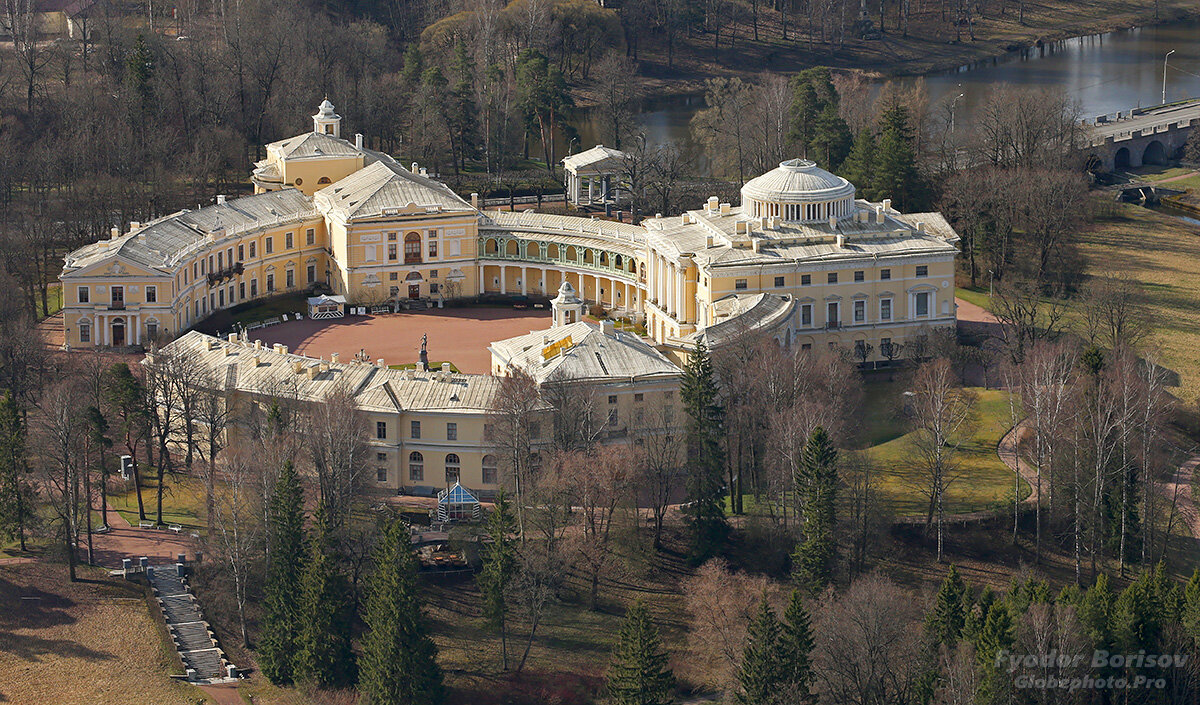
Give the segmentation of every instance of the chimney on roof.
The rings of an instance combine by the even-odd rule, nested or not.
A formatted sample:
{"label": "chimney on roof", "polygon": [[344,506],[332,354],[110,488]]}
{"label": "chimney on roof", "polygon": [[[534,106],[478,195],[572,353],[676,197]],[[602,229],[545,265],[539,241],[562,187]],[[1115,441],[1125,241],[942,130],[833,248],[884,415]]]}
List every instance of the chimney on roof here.
{"label": "chimney on roof", "polygon": [[720,203],[719,207],[721,215],[729,215],[731,212],[731,204],[727,202],[723,203]]}
{"label": "chimney on roof", "polygon": [[443,362],[441,366],[441,370],[444,375],[448,375],[451,374],[451,366],[449,362]]}
{"label": "chimney on roof", "polygon": [[925,223],[922,221],[918,221],[916,224],[916,228],[917,232],[925,233]]}
{"label": "chimney on roof", "polygon": [[829,224],[831,231],[836,231],[838,226],[839,218],[835,215],[831,215],[829,218]]}
{"label": "chimney on roof", "polygon": [[355,145],[356,149],[361,150],[363,149],[363,137],[362,133],[355,133]]}
{"label": "chimney on roof", "polygon": [[882,205],[876,205],[875,208],[876,223],[880,224],[884,223],[884,210]]}
{"label": "chimney on roof", "polygon": [[719,198],[715,195],[709,197],[707,201],[707,209],[711,212],[717,211],[719,207]]}
{"label": "chimney on roof", "polygon": [[845,243],[844,235],[840,232],[836,234],[836,246],[840,249],[844,247]]}
{"label": "chimney on roof", "polygon": [[307,376],[309,380],[315,379],[319,371],[318,365],[312,365],[306,368]]}
{"label": "chimney on roof", "polygon": [[218,194],[216,197],[216,205],[224,205],[226,202],[226,195],[222,194]]}
{"label": "chimney on roof", "polygon": [[230,356],[234,351],[233,345],[225,345],[223,349],[224,356]]}
{"label": "chimney on roof", "polygon": [[319,364],[319,369],[321,373],[328,372],[330,369],[330,363],[322,361]]}
{"label": "chimney on roof", "polygon": [[282,354],[288,354],[288,346],[284,345],[280,345]]}
{"label": "chimney on roof", "polygon": [[883,208],[885,212],[891,209],[892,200],[889,198],[883,199],[882,204]]}
{"label": "chimney on roof", "polygon": [[479,194],[476,192],[472,192],[470,196],[471,208],[478,210],[479,208]]}
{"label": "chimney on roof", "polygon": [[414,173],[418,172],[418,162],[415,161],[411,163],[411,167],[410,172]]}
{"label": "chimney on roof", "polygon": [[229,333],[227,336],[227,341],[230,343],[234,343],[238,342],[238,337],[237,333]]}
{"label": "chimney on roof", "polygon": [[384,363],[384,359],[383,358],[380,358],[376,359],[376,367],[381,368],[385,367]]}
{"label": "chimney on roof", "polygon": [[601,322],[601,331],[603,335],[610,337],[615,337],[616,331],[614,322],[610,320],[605,320]]}
{"label": "chimney on roof", "polygon": [[420,171],[420,175],[424,177],[428,175],[427,173],[427,169],[421,166]]}
{"label": "chimney on roof", "polygon": [[330,362],[333,363],[339,363],[340,359],[340,353],[334,351],[331,355]]}
{"label": "chimney on roof", "polygon": [[121,233],[119,227],[112,227],[110,230],[111,239],[115,240],[120,237]]}
{"label": "chimney on roof", "polygon": [[260,359],[261,361],[260,355],[256,354],[252,356],[252,365],[255,369],[260,365]]}
{"label": "chimney on roof", "polygon": [[254,341],[254,350],[257,352],[262,350],[263,344],[262,346],[262,342],[259,338]]}
{"label": "chimney on roof", "polygon": [[283,350],[282,344],[276,343],[272,346],[273,351],[278,354],[282,354]]}
{"label": "chimney on roof", "polygon": [[292,369],[294,374],[301,374],[303,371],[303,362],[299,360],[292,361]]}
{"label": "chimney on roof", "polygon": [[131,221],[130,226],[131,232],[141,229],[141,221]]}

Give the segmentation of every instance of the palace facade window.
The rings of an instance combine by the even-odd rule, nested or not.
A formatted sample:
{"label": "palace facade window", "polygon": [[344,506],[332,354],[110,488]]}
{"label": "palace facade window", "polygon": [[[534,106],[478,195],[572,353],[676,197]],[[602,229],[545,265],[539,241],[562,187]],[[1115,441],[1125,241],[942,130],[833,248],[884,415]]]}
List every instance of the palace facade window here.
{"label": "palace facade window", "polygon": [[927,265],[918,265],[916,268],[916,277],[928,277],[928,269]]}
{"label": "palace facade window", "polygon": [[453,422],[446,423],[446,436],[447,440],[458,440],[457,429],[457,424]]}
{"label": "palace facade window", "polygon": [[387,467],[377,467],[377,482],[383,483],[387,481]]}
{"label": "palace facade window", "polygon": [[90,303],[90,288],[86,286],[82,286],[78,288],[77,293],[78,303]]}
{"label": "palace facade window", "polygon": [[920,292],[915,295],[915,315],[918,317],[924,317],[929,315],[929,292]]}
{"label": "palace facade window", "polygon": [[863,282],[865,279],[865,272],[861,270],[854,271],[854,282]]}
{"label": "palace facade window", "polygon": [[835,272],[831,272],[827,274],[827,284],[834,284],[838,283],[838,274]]}
{"label": "palace facade window", "polygon": [[421,439],[421,421],[411,421],[410,428],[410,435],[412,439]]}
{"label": "palace facade window", "polygon": [[460,477],[460,459],[457,454],[451,453],[445,456],[445,480],[447,484],[458,482]]}
{"label": "palace facade window", "polygon": [[251,241],[249,244],[249,258],[256,258],[256,241]]}
{"label": "palace facade window", "polygon": [[865,307],[866,301],[862,300],[857,300],[853,302],[853,315],[855,323],[861,323],[865,322]]}
{"label": "palace facade window", "polygon": [[421,239],[418,233],[413,232],[406,235],[404,245],[404,262],[407,264],[418,264],[422,262],[421,253]]}
{"label": "palace facade window", "polygon": [[420,452],[414,451],[409,455],[409,473],[410,481],[423,481],[424,477],[424,465],[423,456]]}
{"label": "palace facade window", "polygon": [[288,250],[293,249],[294,245],[294,234],[290,232],[285,234],[285,249]]}
{"label": "palace facade window", "polygon": [[890,269],[886,268],[880,270],[880,280],[891,280],[891,273]]}
{"label": "palace facade window", "polygon": [[495,456],[490,454],[484,456],[482,460],[482,480],[484,484],[498,484],[498,466]]}
{"label": "palace facade window", "polygon": [[273,237],[265,237],[265,254],[273,254]]}
{"label": "palace facade window", "polygon": [[91,342],[91,327],[89,322],[85,320],[81,320],[79,323],[79,337],[81,342],[86,343]]}
{"label": "palace facade window", "polygon": [[383,421],[378,421],[376,424],[376,438],[382,440],[387,438],[387,423]]}
{"label": "palace facade window", "polygon": [[306,245],[311,246],[315,245],[315,229],[310,228],[306,230]]}
{"label": "palace facade window", "polygon": [[781,276],[775,276],[774,279],[774,287],[779,288],[785,286],[785,277]]}
{"label": "palace facade window", "polygon": [[801,277],[801,286],[811,286],[811,275],[807,274],[803,274]]}
{"label": "palace facade window", "polygon": [[892,298],[885,298],[880,300],[880,321],[888,321],[892,320]]}

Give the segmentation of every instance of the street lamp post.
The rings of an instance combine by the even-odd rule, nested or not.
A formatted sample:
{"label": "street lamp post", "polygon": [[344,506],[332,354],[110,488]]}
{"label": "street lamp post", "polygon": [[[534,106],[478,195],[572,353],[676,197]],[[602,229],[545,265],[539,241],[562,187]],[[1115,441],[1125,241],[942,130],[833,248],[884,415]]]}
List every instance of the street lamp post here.
{"label": "street lamp post", "polygon": [[1173,49],[1168,51],[1164,57],[1163,79],[1162,86],[1162,104],[1166,105],[1166,97],[1165,93],[1166,89],[1167,65],[1169,56],[1176,51]]}
{"label": "street lamp post", "polygon": [[964,94],[960,92],[953,99],[951,103],[950,110],[950,132],[954,132],[954,122],[955,124],[954,115],[955,107],[957,100],[964,97]]}

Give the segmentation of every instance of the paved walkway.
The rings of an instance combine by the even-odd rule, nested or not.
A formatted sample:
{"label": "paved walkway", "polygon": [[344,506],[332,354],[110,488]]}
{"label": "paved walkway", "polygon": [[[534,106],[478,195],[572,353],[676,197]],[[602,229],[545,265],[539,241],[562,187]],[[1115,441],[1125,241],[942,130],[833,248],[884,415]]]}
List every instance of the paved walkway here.
{"label": "paved walkway", "polygon": [[117,512],[110,505],[108,515],[110,532],[94,534],[93,540],[96,564],[110,568],[121,568],[123,558],[129,557],[135,559],[142,556],[148,557],[151,564],[168,563],[173,565],[180,553],[193,554],[195,549],[190,530],[185,528],[179,533],[166,529],[135,529]]}

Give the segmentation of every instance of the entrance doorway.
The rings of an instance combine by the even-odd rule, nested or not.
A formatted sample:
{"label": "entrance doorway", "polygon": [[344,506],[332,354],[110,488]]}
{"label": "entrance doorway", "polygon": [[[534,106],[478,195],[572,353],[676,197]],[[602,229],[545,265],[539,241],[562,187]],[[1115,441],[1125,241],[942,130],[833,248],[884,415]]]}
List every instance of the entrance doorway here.
{"label": "entrance doorway", "polygon": [[420,296],[419,285],[415,284],[410,284],[408,287],[408,297],[411,299],[418,299]]}
{"label": "entrance doorway", "polygon": [[126,334],[125,324],[122,319],[116,319],[112,325],[112,346],[117,347],[122,347],[126,345]]}

